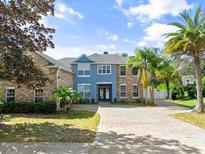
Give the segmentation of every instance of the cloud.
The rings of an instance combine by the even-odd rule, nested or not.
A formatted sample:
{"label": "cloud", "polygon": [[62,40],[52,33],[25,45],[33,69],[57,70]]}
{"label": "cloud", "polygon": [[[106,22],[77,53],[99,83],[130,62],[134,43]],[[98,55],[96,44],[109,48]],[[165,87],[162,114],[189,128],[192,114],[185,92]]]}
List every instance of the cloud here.
{"label": "cloud", "polygon": [[121,40],[125,43],[129,43],[130,44],[137,45],[137,41],[129,40],[125,38],[126,39]]}
{"label": "cloud", "polygon": [[120,37],[116,34],[111,34],[107,31],[102,28],[98,29],[97,28],[97,33],[100,35],[102,35],[106,37],[106,39],[114,41],[117,41],[119,38]]}
{"label": "cloud", "polygon": [[114,41],[117,41],[119,37],[117,36],[119,35],[117,35],[113,34],[115,35],[110,35],[106,38]]}
{"label": "cloud", "polygon": [[130,29],[133,25],[133,23],[129,22],[127,24],[128,29],[129,27]]}
{"label": "cloud", "polygon": [[155,23],[145,29],[144,32],[145,30],[145,36],[136,44],[141,47],[145,46],[162,47],[163,47],[164,43],[165,43],[166,39],[164,35],[164,34],[177,31],[179,29],[175,27],[170,25],[157,23]]}
{"label": "cloud", "polygon": [[123,7],[122,6],[125,1],[126,0],[115,0],[119,7]]}
{"label": "cloud", "polygon": [[71,21],[71,18],[74,17],[78,17],[79,19],[83,19],[84,17],[81,13],[77,11],[70,7],[69,7],[62,3],[57,3],[59,4],[56,4],[55,16],[56,18],[68,21]]}
{"label": "cloud", "polygon": [[56,45],[54,49],[49,48],[45,53],[50,56],[54,58],[54,59],[58,59],[68,57],[78,57],[84,53],[90,55],[88,54],[92,54],[94,50],[90,47],[76,47],[64,46]]}
{"label": "cloud", "polygon": [[188,4],[186,0],[149,0],[147,4],[142,4],[134,7],[130,7],[128,10],[128,13],[133,16],[140,20],[141,19],[149,19],[153,20],[155,19],[159,19],[165,15],[167,15],[169,14],[173,16],[177,16],[182,10],[191,8],[193,6],[189,4]]}
{"label": "cloud", "polygon": [[96,46],[97,48],[101,50],[105,50],[116,49],[116,46],[113,44],[100,44]]}

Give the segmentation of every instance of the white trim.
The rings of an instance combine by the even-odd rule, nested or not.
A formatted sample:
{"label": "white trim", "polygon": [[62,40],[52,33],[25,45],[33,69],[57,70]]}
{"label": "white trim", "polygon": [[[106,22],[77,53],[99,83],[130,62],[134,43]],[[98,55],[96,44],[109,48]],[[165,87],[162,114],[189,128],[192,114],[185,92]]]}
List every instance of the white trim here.
{"label": "white trim", "polygon": [[[132,84],[132,98],[135,99],[139,98],[139,86],[138,88],[139,84]],[[133,96],[133,86],[137,86],[138,89],[137,90],[138,96],[136,97]]]}
{"label": "white trim", "polygon": [[40,88],[35,88],[34,91],[33,102],[35,102],[36,94],[36,90],[41,89],[39,90],[43,90],[42,102],[43,100],[44,102],[44,89]]}
{"label": "white trim", "polygon": [[[125,84],[120,84],[120,98],[122,99],[126,99],[127,97],[127,85]],[[125,97],[121,97],[121,86],[125,86],[125,92],[126,96]]]}
{"label": "white trim", "polygon": [[78,75],[78,77],[90,77],[90,75]]}
{"label": "white trim", "polygon": [[[15,87],[6,87],[5,90],[6,90],[5,101],[6,103],[7,101],[7,97],[8,99],[7,95],[7,93],[8,95],[7,90],[14,89],[15,91]],[[14,92],[14,100],[15,98],[15,93],[17,92]]]}
{"label": "white trim", "polygon": [[112,84],[112,82],[96,82],[96,84]]}
{"label": "white trim", "polygon": [[[119,68],[119,73],[120,77],[126,77],[127,73],[127,70],[126,65],[120,65]],[[125,75],[121,75],[121,66],[125,66]]]}
{"label": "white trim", "polygon": [[[112,69],[112,65],[106,64],[102,65],[97,65],[97,75],[111,75]],[[100,66],[107,66],[105,67],[110,66],[110,73],[100,73],[99,74],[98,69]],[[107,70],[107,69],[106,68],[106,70]]]}

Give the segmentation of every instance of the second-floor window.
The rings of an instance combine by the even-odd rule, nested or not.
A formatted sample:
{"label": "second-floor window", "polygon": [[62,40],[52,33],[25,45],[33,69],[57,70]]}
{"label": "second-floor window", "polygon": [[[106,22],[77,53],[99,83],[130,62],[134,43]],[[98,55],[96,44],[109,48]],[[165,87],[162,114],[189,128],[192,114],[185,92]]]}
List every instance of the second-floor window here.
{"label": "second-floor window", "polygon": [[125,65],[121,65],[120,68],[120,76],[126,76],[126,66]]}
{"label": "second-floor window", "polygon": [[98,65],[97,69],[97,73],[102,75],[111,74],[111,65]]}
{"label": "second-floor window", "polygon": [[90,64],[78,64],[78,76],[90,76]]}

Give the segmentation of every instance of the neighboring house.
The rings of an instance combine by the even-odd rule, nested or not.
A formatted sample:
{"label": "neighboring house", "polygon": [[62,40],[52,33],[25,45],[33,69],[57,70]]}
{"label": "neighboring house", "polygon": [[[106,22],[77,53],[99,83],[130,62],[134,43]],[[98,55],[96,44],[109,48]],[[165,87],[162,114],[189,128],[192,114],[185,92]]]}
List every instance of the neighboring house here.
{"label": "neighboring house", "polygon": [[194,76],[195,75],[185,75],[183,76],[182,77],[182,81],[183,85],[194,84],[194,79],[195,81]]}
{"label": "neighboring house", "polygon": [[73,74],[70,68],[67,67],[50,57],[42,53],[32,53],[28,52],[29,56],[32,56],[32,58],[37,67],[43,71],[47,76],[51,82],[47,83],[44,87],[40,87],[32,88],[30,89],[23,85],[18,85],[13,82],[7,81],[1,81],[0,84],[0,101],[2,100],[7,102],[18,101],[25,101],[30,102],[35,101],[33,102],[51,100],[53,95],[53,91],[58,87],[62,85],[62,86],[73,87]]}
{"label": "neighboring house", "polygon": [[83,96],[91,101],[112,101],[116,100],[125,99],[131,100],[143,97],[143,90],[141,84],[137,83],[137,76],[138,70],[130,65],[128,66],[126,65],[128,61],[128,57],[124,57],[117,54],[109,54],[106,52],[103,54],[98,54],[96,53],[89,56],[84,54],[78,58],[64,58],[59,60],[59,62],[64,64],[64,66],[72,68],[74,74],[74,78],[73,80],[74,84],[73,88],[77,91],[79,91]]}

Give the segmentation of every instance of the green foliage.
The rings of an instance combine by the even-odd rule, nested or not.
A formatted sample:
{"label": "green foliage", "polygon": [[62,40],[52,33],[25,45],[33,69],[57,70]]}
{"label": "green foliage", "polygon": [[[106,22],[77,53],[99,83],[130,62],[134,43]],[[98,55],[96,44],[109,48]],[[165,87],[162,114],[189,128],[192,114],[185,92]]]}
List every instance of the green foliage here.
{"label": "green foliage", "polygon": [[166,90],[167,87],[166,86],[164,83],[159,83],[161,84],[157,85],[156,89],[159,90]]}
{"label": "green foliage", "polygon": [[137,99],[129,100],[121,99],[119,100],[114,103],[115,105],[115,103],[118,104],[144,104],[145,102],[146,101],[142,98]]}
{"label": "green foliage", "polygon": [[203,89],[203,95],[205,98],[205,75],[202,79]]}
{"label": "green foliage", "polygon": [[11,80],[16,81],[17,84],[24,84],[29,87],[41,86],[46,84],[47,79],[43,72],[39,70],[32,60],[25,52],[41,52],[45,51],[49,47],[53,48],[52,35],[55,31],[53,28],[44,27],[46,26],[39,22],[45,16],[54,15],[54,0],[48,0],[44,1],[38,0],[19,0],[21,1],[13,0],[4,0],[0,2],[0,28],[1,32],[0,39],[0,79],[11,81]]}
{"label": "green foliage", "polygon": [[184,85],[184,90],[185,96],[188,96],[190,98],[196,98],[197,93],[196,95],[197,91],[196,90],[196,85],[194,84],[189,84],[185,86]]}
{"label": "green foliage", "polygon": [[0,111],[1,109],[3,113],[41,113],[46,114],[55,113],[56,111],[56,103],[51,101],[47,101],[49,102],[37,102],[39,103],[33,102],[34,103],[26,102],[21,102],[5,103],[0,105]]}

